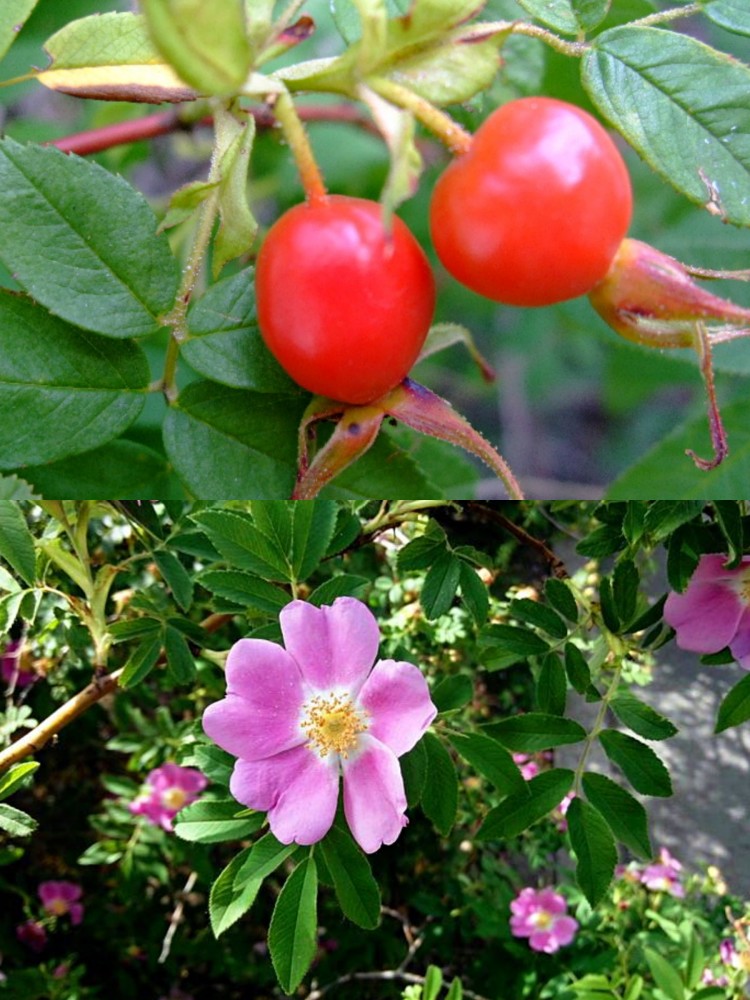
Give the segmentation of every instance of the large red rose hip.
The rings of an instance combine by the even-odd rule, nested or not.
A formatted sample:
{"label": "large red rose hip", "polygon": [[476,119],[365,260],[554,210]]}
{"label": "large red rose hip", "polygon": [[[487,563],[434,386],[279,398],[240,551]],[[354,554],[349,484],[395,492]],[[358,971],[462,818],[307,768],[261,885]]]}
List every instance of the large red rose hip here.
{"label": "large red rose hip", "polygon": [[368,200],[334,195],[293,207],[272,226],[259,252],[255,274],[258,323],[268,348],[291,377],[307,390],[347,404],[370,403],[400,383],[414,364],[431,323],[435,301],[434,279],[424,252],[403,221],[394,216],[390,232],[384,228],[381,205]]}
{"label": "large red rose hip", "polygon": [[512,101],[493,112],[478,129],[468,150],[451,163],[438,180],[431,200],[430,219],[433,242],[441,262],[458,281],[492,300],[519,306],[541,306],[583,295],[604,277],[630,224],[633,195],[626,166],[610,136],[591,115],[577,107],[552,98],[532,97]]}

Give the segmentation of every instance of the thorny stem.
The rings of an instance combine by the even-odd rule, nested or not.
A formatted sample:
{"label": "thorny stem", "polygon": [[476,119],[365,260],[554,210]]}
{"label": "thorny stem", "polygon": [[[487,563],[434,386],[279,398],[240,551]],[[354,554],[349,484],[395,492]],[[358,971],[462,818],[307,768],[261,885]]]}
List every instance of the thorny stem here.
{"label": "thorny stem", "polygon": [[[41,723],[0,753],[0,773],[12,765],[27,757],[37,753],[67,725],[92,706],[108,695],[116,693],[124,667],[110,673],[96,676],[92,682],[66,702]],[[199,624],[207,632],[214,632],[232,616],[226,614],[213,613]],[[158,662],[164,662],[164,653]]]}
{"label": "thorny stem", "polygon": [[463,41],[479,40],[492,34],[519,34],[538,39],[557,51],[568,56],[580,57],[591,47],[583,42],[572,42],[564,40],[557,35],[535,24],[524,21],[502,21],[498,22],[479,22],[461,34]]}
{"label": "thorny stem", "polygon": [[670,8],[666,10],[655,13],[629,23],[628,27],[638,27],[649,26],[669,22],[677,19],[694,15],[702,12],[702,5],[699,3],[692,3],[680,7]]}
{"label": "thorny stem", "polygon": [[421,123],[441,140],[454,155],[466,153],[470,148],[473,141],[473,135],[456,123],[451,117],[428,101],[407,88],[385,78],[379,77],[368,82],[371,88],[391,103],[412,112]]}
{"label": "thorny stem", "polygon": [[[167,350],[163,375],[158,388],[162,390],[170,403],[176,399],[177,391],[175,376],[181,343],[188,338],[187,315],[191,299],[200,275],[205,255],[211,239],[219,205],[219,192],[217,188],[208,195],[202,206],[190,253],[173,309],[162,321],[172,329]],[[207,183],[217,183],[220,179],[221,157],[226,145],[225,136],[231,111],[219,105],[214,111],[215,139]]]}
{"label": "thorny stem", "polygon": [[278,96],[273,106],[273,111],[281,126],[296,163],[302,185],[309,203],[313,204],[323,201],[326,197],[326,187],[313,153],[306,131],[290,94],[286,92]]}
{"label": "thorny stem", "polygon": [[384,503],[376,516],[362,526],[361,534],[367,536],[388,530],[407,520],[411,519],[410,515],[428,510],[452,505],[450,501],[395,501],[392,507],[388,507],[388,501]]}
{"label": "thorny stem", "polygon": [[540,539],[530,534],[523,528],[498,511],[481,503],[471,501],[467,503],[467,508],[479,517],[494,522],[504,530],[515,537],[521,543],[537,550],[548,565],[552,575],[560,579],[565,579],[569,575],[563,561]]}

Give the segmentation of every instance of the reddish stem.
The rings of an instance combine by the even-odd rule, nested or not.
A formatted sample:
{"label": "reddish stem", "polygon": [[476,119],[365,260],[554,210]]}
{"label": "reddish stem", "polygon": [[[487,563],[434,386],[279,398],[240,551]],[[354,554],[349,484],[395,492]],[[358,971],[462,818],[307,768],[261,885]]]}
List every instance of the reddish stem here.
{"label": "reddish stem", "polygon": [[707,393],[708,410],[710,434],[714,453],[713,459],[701,459],[692,449],[686,449],[686,454],[693,459],[696,466],[702,470],[708,471],[717,467],[726,457],[728,453],[728,443],[717,400],[712,362],[710,334],[702,323],[696,323],[696,348],[699,354],[700,367]]}

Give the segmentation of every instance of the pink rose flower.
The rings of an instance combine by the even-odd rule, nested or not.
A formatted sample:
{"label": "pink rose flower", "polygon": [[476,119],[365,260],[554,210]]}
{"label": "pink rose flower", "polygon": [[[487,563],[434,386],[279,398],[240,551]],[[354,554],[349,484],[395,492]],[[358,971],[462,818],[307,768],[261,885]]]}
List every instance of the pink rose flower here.
{"label": "pink rose flower", "polygon": [[663,891],[681,899],[684,895],[684,888],[680,881],[680,874],[682,870],[682,864],[674,858],[666,848],[661,847],[658,857],[658,862],[645,866],[640,873],[640,880],[650,891]]}
{"label": "pink rose flower", "polygon": [[19,941],[36,953],[42,952],[47,942],[47,934],[43,925],[35,920],[29,920],[16,927],[16,935]]}
{"label": "pink rose flower", "polygon": [[172,820],[181,809],[193,802],[208,783],[206,777],[196,769],[183,767],[173,763],[166,763],[148,773],[142,792],[128,805],[132,814],[145,816],[152,824],[162,826],[168,833],[173,830]]}
{"label": "pink rose flower", "polygon": [[78,901],[83,893],[80,885],[67,881],[47,881],[40,884],[38,888],[38,893],[45,911],[54,916],[70,915],[71,923],[75,925],[80,924],[83,916],[84,906]]}
{"label": "pink rose flower", "polygon": [[3,652],[0,656],[0,676],[8,687],[20,689],[30,686],[37,680],[37,674],[32,670],[27,669],[21,658],[23,647],[23,639],[12,639],[7,643]]}
{"label": "pink rose flower", "polygon": [[242,639],[231,648],[226,665],[227,697],[205,710],[203,728],[214,742],[237,758],[229,788],[236,799],[250,808],[267,811],[270,829],[280,842],[308,845],[321,840],[332,826],[338,801],[339,779],[342,774],[344,814],[354,837],[365,852],[372,853],[382,845],[394,843],[406,822],[406,801],[403,780],[397,758],[414,747],[436,715],[426,681],[417,667],[409,663],[377,659],[380,636],[376,618],[361,601],[341,596],[331,606],[317,607],[302,601],[292,601],[279,614],[285,648],[263,639]]}
{"label": "pink rose flower", "polygon": [[515,753],[511,756],[518,767],[524,780],[529,781],[540,772],[539,764],[532,758],[528,755],[523,753]]}
{"label": "pink rose flower", "polygon": [[513,935],[519,937],[528,937],[530,946],[533,950],[550,954],[571,943],[578,928],[578,922],[567,914],[567,904],[564,897],[550,888],[538,890],[528,887],[521,890],[517,898],[510,903],[512,913],[510,924]]}
{"label": "pink rose flower", "polygon": [[705,654],[718,652],[728,645],[733,656],[743,668],[750,670],[750,556],[743,558],[741,564],[735,569],[724,568],[727,556],[719,554],[702,555],[686,590],[681,594],[669,593],[664,610],[665,621],[676,630],[676,643],[683,649]]}

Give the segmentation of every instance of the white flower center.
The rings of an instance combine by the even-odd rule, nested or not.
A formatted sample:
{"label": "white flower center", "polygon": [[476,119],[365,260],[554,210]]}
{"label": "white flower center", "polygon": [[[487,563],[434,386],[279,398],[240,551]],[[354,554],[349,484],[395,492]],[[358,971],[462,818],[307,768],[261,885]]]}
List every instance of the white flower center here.
{"label": "white flower center", "polygon": [[548,928],[553,922],[553,916],[548,911],[540,910],[535,912],[531,918],[531,923],[536,927],[543,930]]}
{"label": "white flower center", "polygon": [[69,908],[67,902],[60,898],[55,898],[48,903],[47,907],[48,911],[54,915],[59,916],[67,914]]}
{"label": "white flower center", "polygon": [[161,801],[163,806],[169,810],[179,811],[185,804],[188,798],[188,793],[179,787],[170,787],[161,793]]}
{"label": "white flower center", "polygon": [[351,750],[355,748],[359,735],[368,729],[368,713],[356,708],[349,696],[331,694],[327,696],[317,695],[304,705],[301,728],[309,740],[308,746],[316,751],[322,757],[333,751],[345,759]]}

